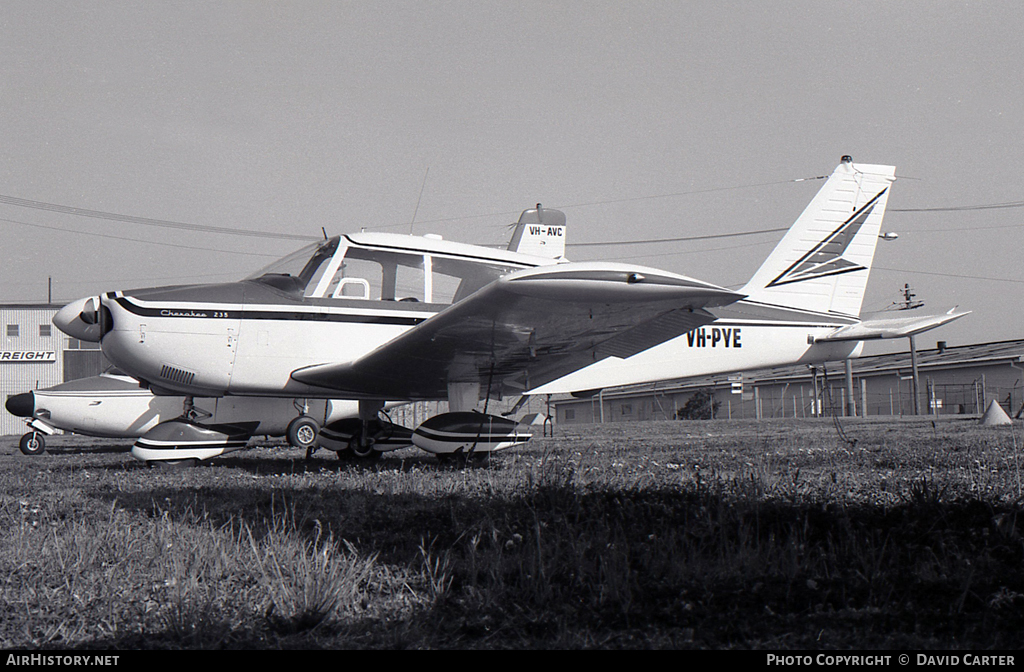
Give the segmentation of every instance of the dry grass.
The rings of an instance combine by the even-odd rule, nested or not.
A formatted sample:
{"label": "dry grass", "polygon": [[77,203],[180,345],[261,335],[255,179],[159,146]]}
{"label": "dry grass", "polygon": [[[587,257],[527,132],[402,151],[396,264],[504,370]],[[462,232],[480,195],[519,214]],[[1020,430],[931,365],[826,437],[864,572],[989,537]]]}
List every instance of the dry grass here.
{"label": "dry grass", "polygon": [[1014,648],[1024,623],[1024,553],[1019,428],[981,428],[969,420],[844,421],[846,440],[825,421],[701,421],[580,427],[493,458],[487,466],[452,469],[411,451],[395,453],[370,466],[341,462],[323,451],[307,463],[300,452],[278,446],[254,448],[181,472],[147,469],[106,442],[75,438],[56,440],[49,455],[28,458],[17,452],[16,437],[7,437],[0,458],[0,646],[7,648],[803,648]]}

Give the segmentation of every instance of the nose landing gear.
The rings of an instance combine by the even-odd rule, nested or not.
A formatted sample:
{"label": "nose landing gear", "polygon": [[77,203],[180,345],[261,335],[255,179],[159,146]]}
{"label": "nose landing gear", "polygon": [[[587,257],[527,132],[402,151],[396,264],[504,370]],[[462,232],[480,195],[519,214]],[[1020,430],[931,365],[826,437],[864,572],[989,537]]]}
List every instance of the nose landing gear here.
{"label": "nose landing gear", "polygon": [[22,453],[26,455],[38,455],[45,452],[45,441],[42,433],[33,431],[22,436],[19,443],[19,448]]}

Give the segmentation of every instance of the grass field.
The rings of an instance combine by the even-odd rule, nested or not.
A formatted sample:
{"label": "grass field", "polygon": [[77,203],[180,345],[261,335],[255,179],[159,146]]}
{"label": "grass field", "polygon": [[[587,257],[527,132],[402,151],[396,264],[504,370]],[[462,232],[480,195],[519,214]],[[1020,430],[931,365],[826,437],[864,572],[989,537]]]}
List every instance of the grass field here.
{"label": "grass field", "polygon": [[975,419],[847,420],[838,426],[829,421],[690,421],[560,428],[553,437],[495,456],[485,465],[452,468],[413,450],[395,452],[372,464],[343,461],[323,450],[307,462],[302,452],[275,444],[253,448],[187,470],[148,469],[127,455],[128,443],[54,436],[48,455],[23,457],[13,436],[0,441],[0,648],[531,648],[1018,649],[1024,629],[1024,560],[1021,428],[979,428]]}

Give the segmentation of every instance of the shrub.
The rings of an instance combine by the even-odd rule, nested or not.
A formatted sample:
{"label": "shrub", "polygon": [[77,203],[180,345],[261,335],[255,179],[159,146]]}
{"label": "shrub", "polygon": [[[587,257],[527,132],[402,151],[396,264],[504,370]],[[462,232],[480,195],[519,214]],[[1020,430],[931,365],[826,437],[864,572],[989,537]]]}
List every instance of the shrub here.
{"label": "shrub", "polygon": [[677,411],[677,419],[684,420],[713,419],[716,415],[721,404],[714,399],[713,389],[709,388],[701,388],[696,391],[686,403],[683,408]]}

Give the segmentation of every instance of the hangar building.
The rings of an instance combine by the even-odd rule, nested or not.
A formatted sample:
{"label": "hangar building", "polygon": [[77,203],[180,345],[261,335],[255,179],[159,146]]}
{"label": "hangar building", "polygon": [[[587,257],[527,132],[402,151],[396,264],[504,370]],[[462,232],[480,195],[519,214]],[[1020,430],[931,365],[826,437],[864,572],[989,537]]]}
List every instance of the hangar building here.
{"label": "hangar building", "polygon": [[[96,343],[83,342],[66,336],[52,325],[51,319],[63,305],[43,303],[39,304],[0,304],[0,328],[5,329],[0,355],[0,395],[5,402],[8,396],[55,385],[66,381],[99,374],[108,365]],[[0,410],[0,435],[22,434],[26,431],[24,419],[13,416],[5,410]]]}
{"label": "hangar building", "polygon": [[[562,397],[551,401],[557,423],[570,424],[674,419],[698,390],[711,391],[717,404],[717,418],[786,418],[836,414],[849,415],[844,361],[811,368],[803,364],[749,371],[742,374],[709,376],[610,389],[586,398]],[[1019,415],[1024,404],[1024,339],[950,347],[940,340],[934,349],[918,350],[918,409],[921,414],[980,414],[994,398],[1012,418]],[[914,414],[912,363],[909,351],[851,359],[854,397],[857,416],[897,416]]]}

